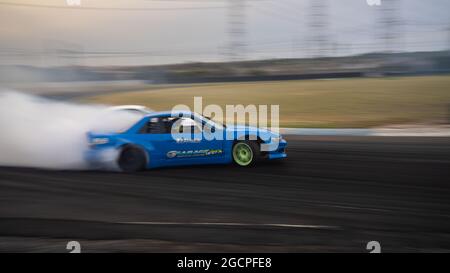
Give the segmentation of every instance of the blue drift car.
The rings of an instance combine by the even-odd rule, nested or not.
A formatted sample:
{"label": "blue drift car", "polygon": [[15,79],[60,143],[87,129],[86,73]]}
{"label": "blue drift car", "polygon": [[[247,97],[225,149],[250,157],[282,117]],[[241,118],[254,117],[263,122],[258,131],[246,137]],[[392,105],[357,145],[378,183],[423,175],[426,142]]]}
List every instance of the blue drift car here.
{"label": "blue drift car", "polygon": [[234,163],[240,166],[251,166],[263,159],[281,159],[287,156],[285,150],[287,143],[279,134],[268,130],[245,126],[238,126],[228,127],[193,112],[155,112],[147,114],[124,132],[103,134],[89,132],[88,137],[90,147],[86,154],[86,159],[92,164],[98,166],[113,158],[113,163],[125,172],[133,172],[153,168],[171,166],[207,164],[223,164]]}

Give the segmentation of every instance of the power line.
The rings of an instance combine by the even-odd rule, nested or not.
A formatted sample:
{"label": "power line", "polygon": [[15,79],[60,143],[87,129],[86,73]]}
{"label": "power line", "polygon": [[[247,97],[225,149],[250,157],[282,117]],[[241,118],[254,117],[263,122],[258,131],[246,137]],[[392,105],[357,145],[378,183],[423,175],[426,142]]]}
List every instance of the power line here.
{"label": "power line", "polygon": [[229,7],[228,14],[228,32],[230,41],[228,51],[228,56],[231,61],[236,61],[240,60],[244,57],[246,45],[245,39],[246,39],[245,11],[246,5],[245,0],[228,0]]}
{"label": "power line", "polygon": [[384,45],[384,50],[387,52],[392,52],[396,50],[400,46],[399,44],[400,36],[402,32],[399,28],[401,23],[399,19],[399,0],[385,0],[381,6],[380,11],[379,22],[381,31],[380,35],[380,39]]}
{"label": "power line", "polygon": [[327,47],[329,42],[328,31],[328,0],[310,0],[310,14],[309,27],[311,35],[310,40],[310,48],[313,55],[315,55],[311,57],[320,57],[324,55],[326,47]]}
{"label": "power line", "polygon": [[109,7],[93,7],[85,6],[87,7],[73,6],[66,6],[48,5],[34,4],[18,3],[4,2],[0,2],[0,5],[5,6],[25,7],[30,8],[54,9],[78,10],[85,10],[108,11],[167,11],[190,10],[203,10],[224,9],[228,7],[222,6],[215,6],[193,7],[164,7],[156,8],[158,7],[146,8],[129,8],[119,7],[115,8]]}

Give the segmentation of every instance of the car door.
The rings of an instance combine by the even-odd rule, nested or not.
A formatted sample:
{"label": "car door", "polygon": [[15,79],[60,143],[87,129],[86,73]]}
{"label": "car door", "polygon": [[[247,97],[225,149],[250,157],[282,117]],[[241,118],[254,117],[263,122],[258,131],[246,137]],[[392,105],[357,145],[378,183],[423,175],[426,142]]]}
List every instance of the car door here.
{"label": "car door", "polygon": [[223,140],[208,140],[212,138],[205,138],[202,131],[202,122],[198,121],[193,118],[183,118],[169,116],[162,116],[150,118],[147,123],[140,131],[138,135],[140,142],[150,150],[150,156],[153,166],[187,165],[192,164],[220,163],[223,158]]}
{"label": "car door", "polygon": [[184,117],[176,120],[172,125],[170,136],[171,140],[168,140],[167,144],[164,148],[166,155],[166,160],[168,165],[185,165],[194,164],[219,163],[223,157],[223,141],[208,138],[203,134],[208,134],[207,130],[203,131],[203,126],[202,122],[191,117]]}

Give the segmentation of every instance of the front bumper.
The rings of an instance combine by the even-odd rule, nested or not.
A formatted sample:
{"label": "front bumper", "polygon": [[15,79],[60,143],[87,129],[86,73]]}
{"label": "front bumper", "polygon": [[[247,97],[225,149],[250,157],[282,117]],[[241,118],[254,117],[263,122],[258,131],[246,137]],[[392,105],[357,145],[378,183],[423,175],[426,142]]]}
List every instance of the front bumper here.
{"label": "front bumper", "polygon": [[283,139],[282,139],[278,142],[272,142],[264,145],[264,149],[265,147],[266,149],[265,153],[263,149],[263,151],[265,154],[267,159],[277,159],[286,158],[287,156],[286,149],[287,145],[287,141]]}

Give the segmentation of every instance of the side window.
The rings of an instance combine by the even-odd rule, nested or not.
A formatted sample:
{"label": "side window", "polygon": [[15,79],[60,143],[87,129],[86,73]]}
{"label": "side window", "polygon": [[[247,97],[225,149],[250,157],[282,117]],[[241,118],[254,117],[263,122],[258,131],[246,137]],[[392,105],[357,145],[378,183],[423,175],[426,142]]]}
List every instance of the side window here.
{"label": "side window", "polygon": [[201,124],[190,118],[179,118],[175,124],[174,131],[178,133],[201,133]]}
{"label": "side window", "polygon": [[201,124],[190,118],[166,117],[161,117],[159,118],[150,118],[146,125],[143,126],[140,131],[141,134],[162,134],[181,133],[201,133]]}
{"label": "side window", "polygon": [[163,134],[170,133],[170,128],[167,123],[168,121],[164,118],[150,118],[146,125],[143,126],[140,131],[141,134]]}

